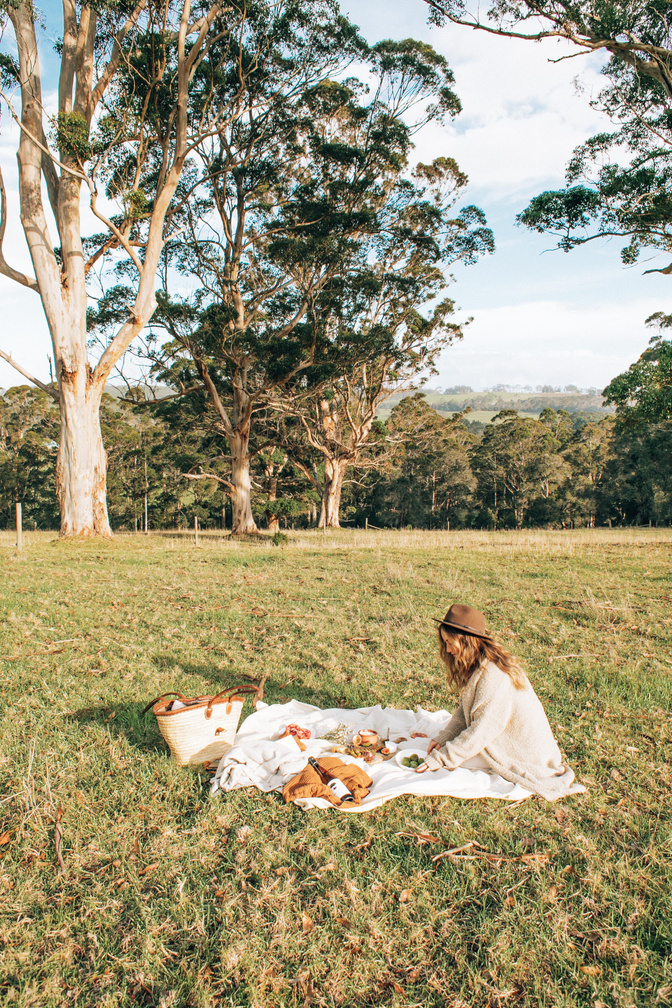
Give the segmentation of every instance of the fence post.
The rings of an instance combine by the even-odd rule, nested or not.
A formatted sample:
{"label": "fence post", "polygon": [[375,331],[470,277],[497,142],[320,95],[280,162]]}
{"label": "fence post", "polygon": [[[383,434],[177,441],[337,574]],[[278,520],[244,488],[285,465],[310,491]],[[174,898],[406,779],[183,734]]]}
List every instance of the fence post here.
{"label": "fence post", "polygon": [[194,518],[195,541],[195,545],[198,546],[199,544],[199,525],[198,518],[196,515]]}
{"label": "fence post", "polygon": [[365,531],[368,531],[369,526],[368,517],[366,517],[365,520]]}
{"label": "fence post", "polygon": [[17,550],[21,551],[23,547],[22,518],[22,505],[20,502],[16,502],[16,520]]}

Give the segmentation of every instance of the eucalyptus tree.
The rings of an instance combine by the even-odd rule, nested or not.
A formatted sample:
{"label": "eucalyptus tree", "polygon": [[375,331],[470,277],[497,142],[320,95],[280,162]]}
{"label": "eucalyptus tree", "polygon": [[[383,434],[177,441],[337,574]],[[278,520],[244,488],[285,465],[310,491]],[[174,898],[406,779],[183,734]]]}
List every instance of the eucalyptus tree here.
{"label": "eucalyptus tree", "polygon": [[[540,193],[519,216],[519,221],[532,229],[557,235],[559,247],[565,251],[603,237],[622,237],[627,240],[621,256],[625,264],[635,263],[644,249],[672,253],[672,27],[669,0],[599,0],[513,0],[493,3],[488,12],[472,11],[462,0],[426,0],[434,23],[450,21],[482,32],[537,42],[552,38],[564,40],[572,47],[565,57],[601,52],[609,59],[603,71],[609,83],[591,104],[610,119],[614,127],[593,137],[576,149],[567,169],[565,189]],[[645,272],[672,273],[672,264]]]}
{"label": "eucalyptus tree", "polygon": [[558,507],[563,523],[573,527],[577,521],[584,521],[587,527],[595,527],[600,519],[604,520],[604,503],[609,494],[609,489],[605,482],[605,469],[613,453],[614,416],[607,416],[602,421],[585,423],[563,447],[561,453],[569,469],[568,475],[557,491]]}
{"label": "eucalyptus tree", "polygon": [[[397,285],[399,306],[404,284],[410,290],[402,313],[408,321],[411,288],[418,289],[423,251],[433,263],[438,232],[447,227],[467,257],[476,243],[492,241],[478,210],[469,207],[449,227],[439,205],[412,208],[404,194],[417,191],[405,175],[414,126],[460,110],[446,61],[426,45],[412,41],[383,42],[369,50],[330,2],[304,2],[296,7],[312,14],[250,81],[250,100],[255,108],[197,150],[209,174],[199,213],[191,213],[189,236],[174,248],[174,266],[200,284],[193,297],[179,301],[167,297],[153,323],[172,337],[155,354],[155,373],[185,393],[199,387],[207,392],[213,425],[227,441],[232,468],[227,478],[204,469],[189,475],[224,481],[231,495],[234,533],[256,531],[251,505],[250,453],[269,446],[262,432],[255,443],[252,419],[273,409],[293,413],[299,400],[307,401],[335,378],[334,362],[347,356],[339,341],[343,327],[335,301],[360,304],[371,282],[370,299],[380,298],[382,288],[368,260],[390,246],[389,226],[397,238],[410,231],[416,256]],[[422,344],[428,323],[418,318],[408,326],[407,357],[429,360]],[[343,79],[343,67],[355,57],[364,62],[371,82],[370,88],[354,77]],[[451,160],[426,171],[466,182]],[[372,330],[350,341],[350,350],[378,338]],[[434,234],[422,235],[422,225],[434,217]],[[433,294],[438,293],[442,280],[433,266]],[[445,305],[435,311],[435,328],[448,312]],[[286,95],[276,100],[278,82],[287,80]],[[375,364],[365,374],[378,388]],[[384,309],[382,301],[377,310],[381,328]],[[271,95],[262,111],[259,96]]]}
{"label": "eucalyptus tree", "polygon": [[[0,177],[0,272],[40,296],[52,341],[58,388],[47,387],[2,351],[2,356],[59,402],[61,419],[57,480],[62,535],[110,535],[106,503],[106,459],[100,431],[99,408],[104,386],[114,366],[150,319],[155,308],[156,272],[167,242],[182,225],[176,194],[191,151],[202,139],[235,120],[240,113],[239,100],[251,63],[264,56],[250,39],[246,5],[240,0],[139,0],[135,3],[63,1],[57,107],[53,117],[46,108],[38,47],[39,13],[30,0],[15,0],[3,5],[2,19],[11,30],[19,59],[2,55],[2,97],[19,129],[18,149],[20,217],[34,272],[26,274],[7,263],[1,248],[9,213],[6,189]],[[116,327],[110,330],[98,360],[89,359],[86,325],[87,300],[96,272],[114,266],[125,267],[129,282]],[[213,83],[235,63],[237,70],[223,100]],[[90,215],[82,214],[81,192],[88,194]],[[280,17],[283,4],[264,4]],[[103,224],[102,234],[90,235],[92,228]]]}
{"label": "eucalyptus tree", "polygon": [[424,394],[417,393],[404,398],[394,406],[385,424],[385,433],[391,448],[383,460],[379,475],[370,492],[368,505],[369,519],[377,525],[410,525],[421,528],[448,528],[463,524],[471,505],[476,482],[470,467],[469,453],[475,439],[467,432],[461,412],[449,417],[440,414],[428,403]]}
{"label": "eucalyptus tree", "polygon": [[560,444],[547,424],[540,421],[519,416],[516,410],[505,409],[492,418],[472,456],[472,468],[477,478],[480,503],[492,514],[495,526],[507,525],[520,528],[524,525],[533,502],[548,502],[558,486],[564,482],[569,470],[560,453]]}
{"label": "eucalyptus tree", "polygon": [[57,410],[50,396],[43,391],[25,385],[5,390],[0,396],[0,525],[14,522],[14,503],[22,503],[24,510],[24,521],[38,523],[43,527],[52,528],[56,510],[53,498],[58,430]]}
{"label": "eucalyptus tree", "polygon": [[375,214],[375,225],[367,241],[362,241],[349,273],[335,278],[323,291],[315,307],[319,328],[315,364],[274,401],[274,407],[296,418],[304,435],[311,464],[294,447],[292,456],[322,496],[320,525],[338,528],[341,493],[348,468],[379,465],[380,445],[376,442],[374,456],[367,460],[366,453],[378,408],[386,398],[432,371],[438,353],[449,343],[462,337],[462,329],[453,319],[454,302],[442,296],[447,285],[446,270],[456,261],[472,262],[494,245],[481,212],[471,205],[456,213],[452,210],[467,181],[452,159],[440,158],[429,165],[419,164],[411,174],[398,177]]}
{"label": "eucalyptus tree", "polygon": [[605,402],[614,405],[621,425],[646,428],[649,424],[672,420],[672,340],[664,338],[663,331],[672,328],[672,316],[657,312],[647,320],[648,324],[658,327],[660,331],[651,337],[649,346],[627,370],[614,378],[604,390]]}

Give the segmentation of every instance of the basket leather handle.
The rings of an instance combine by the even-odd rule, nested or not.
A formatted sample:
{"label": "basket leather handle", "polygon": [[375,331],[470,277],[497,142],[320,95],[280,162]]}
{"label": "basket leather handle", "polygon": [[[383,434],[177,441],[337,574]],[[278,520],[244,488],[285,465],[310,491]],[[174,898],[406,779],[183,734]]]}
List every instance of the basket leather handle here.
{"label": "basket leather handle", "polygon": [[156,697],[151,701],[146,706],[140,714],[143,715],[156,703],[160,700],[170,696],[176,697],[181,701],[185,702],[186,698],[181,695],[181,694],[173,692],[169,692],[160,695]]}
{"label": "basket leather handle", "polygon": [[212,707],[215,701],[221,698],[239,693],[251,693],[258,694],[259,690],[258,687],[248,684],[242,684],[238,686],[228,688],[211,697],[204,713],[205,718],[208,719],[212,716]]}

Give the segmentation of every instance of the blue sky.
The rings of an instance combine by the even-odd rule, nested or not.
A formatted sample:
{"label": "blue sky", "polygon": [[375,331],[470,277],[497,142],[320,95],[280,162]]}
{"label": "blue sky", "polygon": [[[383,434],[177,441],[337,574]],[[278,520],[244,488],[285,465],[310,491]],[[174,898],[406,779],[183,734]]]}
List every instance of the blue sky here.
{"label": "blue sky", "polygon": [[[600,89],[600,57],[551,61],[570,52],[558,42],[534,44],[491,37],[452,25],[440,29],[426,25],[427,6],[420,0],[342,0],[341,7],[369,39],[415,37],[425,39],[449,59],[464,112],[444,128],[434,124],[417,135],[417,160],[427,161],[441,155],[455,157],[471,181],[464,200],[482,207],[494,232],[498,251],[471,267],[457,267],[449,293],[458,304],[458,318],[473,317],[463,340],[443,353],[433,386],[465,384],[477,389],[502,384],[602,387],[640,355],[650,337],[643,320],[656,310],[669,310],[667,291],[671,280],[659,274],[643,276],[643,269],[668,265],[664,257],[626,269],[620,263],[618,240],[595,242],[567,254],[552,250],[553,240],[515,226],[515,217],[536,193],[562,185],[565,165],[575,145],[609,124],[589,106],[589,97]],[[3,318],[0,345],[42,380],[48,378],[49,336],[37,296],[0,276]],[[28,267],[27,251],[17,220],[16,167],[16,135],[5,112],[0,123],[0,157],[12,213],[5,238],[5,255],[13,265]],[[0,388],[22,381],[15,371],[0,360]],[[47,42],[42,50],[45,78],[56,70],[56,60]],[[61,6],[49,2],[47,15]],[[585,92],[577,94],[576,77]]]}
{"label": "blue sky", "polygon": [[440,29],[427,25],[427,5],[420,0],[341,1],[341,7],[372,42],[384,37],[421,37],[446,56],[454,72],[463,110],[458,119],[442,128],[433,126],[417,139],[422,161],[442,154],[454,156],[471,181],[464,200],[482,207],[495,234],[497,251],[475,266],[455,269],[456,282],[450,292],[464,315],[474,317],[461,343],[444,351],[435,385],[467,384],[479,389],[496,383],[594,386],[600,388],[638,357],[650,338],[643,321],[656,310],[668,310],[669,279],[659,274],[643,276],[643,269],[667,265],[669,257],[625,269],[620,262],[621,241],[595,241],[568,254],[553,250],[553,239],[514,225],[516,216],[535,194],[563,185],[564,169],[574,147],[592,134],[609,128],[608,120],[591,109],[588,101],[602,86],[600,56],[549,62],[572,51],[557,41],[538,44],[489,36],[451,24]]}

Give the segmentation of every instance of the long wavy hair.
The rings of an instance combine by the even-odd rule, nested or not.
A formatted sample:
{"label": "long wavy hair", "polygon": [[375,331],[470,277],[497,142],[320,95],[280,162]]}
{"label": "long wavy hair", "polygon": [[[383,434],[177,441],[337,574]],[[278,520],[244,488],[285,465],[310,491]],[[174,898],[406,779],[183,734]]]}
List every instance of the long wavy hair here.
{"label": "long wavy hair", "polygon": [[515,687],[520,689],[525,686],[526,676],[516,659],[500,644],[473,636],[456,632],[440,626],[438,632],[440,647],[440,656],[446,667],[449,686],[458,690],[462,689],[476,670],[491,661],[510,677]]}

